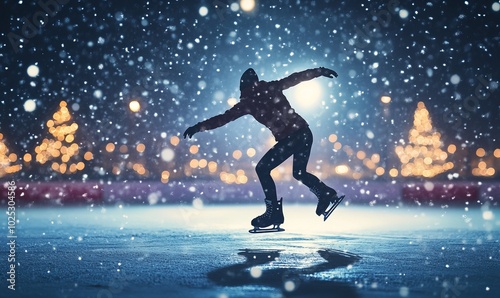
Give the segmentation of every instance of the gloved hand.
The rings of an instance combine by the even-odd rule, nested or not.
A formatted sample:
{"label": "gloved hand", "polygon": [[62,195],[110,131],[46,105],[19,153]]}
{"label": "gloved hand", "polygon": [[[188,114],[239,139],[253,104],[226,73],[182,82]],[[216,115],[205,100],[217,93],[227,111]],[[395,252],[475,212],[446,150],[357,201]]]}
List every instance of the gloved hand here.
{"label": "gloved hand", "polygon": [[333,70],[327,68],[321,67],[320,66],[321,71],[321,75],[325,76],[326,77],[332,78],[334,77],[338,77],[338,74]]}
{"label": "gloved hand", "polygon": [[187,129],[186,130],[183,135],[185,139],[187,135],[190,139],[196,132],[197,134],[200,130],[200,125],[199,123],[195,125],[190,127]]}

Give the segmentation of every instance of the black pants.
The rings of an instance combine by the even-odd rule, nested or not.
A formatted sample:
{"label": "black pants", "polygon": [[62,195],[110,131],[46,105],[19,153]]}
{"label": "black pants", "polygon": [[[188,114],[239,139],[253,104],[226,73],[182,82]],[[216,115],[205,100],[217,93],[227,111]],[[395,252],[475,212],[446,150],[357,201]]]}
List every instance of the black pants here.
{"label": "black pants", "polygon": [[306,171],[306,169],[310,155],[313,138],[312,132],[309,127],[305,127],[285,138],[277,142],[263,157],[258,163],[256,167],[256,171],[265,194],[266,199],[271,200],[277,200],[276,187],[271,175],[271,171],[282,163],[292,155],[293,155],[293,177],[308,187],[311,188],[319,185],[320,181],[316,176]]}

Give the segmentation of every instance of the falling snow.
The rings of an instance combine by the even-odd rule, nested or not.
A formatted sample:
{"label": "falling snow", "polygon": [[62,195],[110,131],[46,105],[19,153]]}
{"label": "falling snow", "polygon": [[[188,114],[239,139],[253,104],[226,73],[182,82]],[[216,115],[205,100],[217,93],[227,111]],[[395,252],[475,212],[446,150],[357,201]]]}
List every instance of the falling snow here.
{"label": "falling snow", "polygon": [[[435,2],[406,4],[394,2],[376,4],[369,2],[345,2],[334,5],[326,1],[266,4],[248,1],[199,4],[194,2],[170,4],[159,2],[121,4],[104,2],[96,4],[70,3],[59,6],[37,33],[31,35],[25,21],[41,9],[38,5],[19,2],[6,10],[11,31],[1,46],[2,71],[9,74],[2,77],[1,91],[3,108],[0,124],[13,150],[28,152],[37,145],[38,137],[47,133],[44,124],[62,99],[68,102],[76,122],[85,129],[85,135],[76,136],[82,150],[103,150],[109,142],[129,151],[113,162],[96,152],[86,175],[99,177],[102,171],[110,175],[118,166],[121,179],[138,178],[136,172],[122,164],[135,156],[129,150],[143,143],[147,154],[160,157],[163,162],[177,162],[165,167],[175,178],[187,174],[183,168],[193,157],[217,162],[219,166],[232,163],[232,151],[254,149],[262,153],[273,140],[256,122],[245,118],[238,120],[235,129],[228,126],[215,133],[197,136],[196,142],[202,148],[194,157],[176,140],[187,126],[222,112],[234,104],[239,97],[238,78],[247,67],[254,67],[263,80],[275,80],[304,69],[323,66],[335,69],[339,74],[337,81],[315,80],[286,93],[295,109],[308,120],[317,139],[326,139],[334,133],[344,146],[371,154],[379,154],[385,158],[379,165],[387,169],[395,166],[390,159],[398,140],[405,139],[412,124],[412,112],[419,101],[426,101],[434,124],[444,137],[443,143],[477,147],[484,146],[491,154],[498,146],[499,125],[497,98],[499,72],[492,62],[498,60],[498,1],[487,5],[465,2],[454,4]],[[328,160],[333,153],[337,164],[352,164],[353,160],[347,153],[322,143],[312,157],[318,160]],[[144,159],[142,163],[151,178],[160,177],[162,170],[157,161]],[[362,176],[366,179],[378,178],[376,174],[365,168]],[[390,103],[379,105],[382,97],[390,97]],[[198,175],[210,175],[210,171],[201,171]],[[36,166],[30,175],[37,175]],[[164,131],[169,137],[159,137]]]}
{"label": "falling snow", "polygon": [[[262,80],[273,81],[308,68],[327,67],[339,72],[336,79],[317,78],[284,91],[294,109],[308,121],[315,138],[309,166],[323,180],[335,181],[342,191],[353,195],[345,201],[367,205],[354,211],[360,219],[369,213],[370,222],[345,217],[332,228],[349,236],[328,239],[330,243],[352,249],[351,238],[359,242],[368,258],[328,275],[328,271],[308,271],[302,268],[325,269],[324,260],[315,255],[315,264],[303,264],[296,270],[309,281],[344,280],[357,291],[382,291],[389,286],[393,295],[406,298],[421,293],[448,298],[473,290],[481,294],[498,293],[497,284],[481,277],[483,268],[462,265],[461,259],[474,260],[480,254],[481,265],[494,273],[498,265],[498,179],[500,175],[500,122],[499,87],[500,1],[249,1],[58,1],[58,5],[45,6],[53,1],[3,1],[1,17],[5,24],[0,35],[0,177],[27,182],[21,195],[24,199],[34,191],[36,197],[63,206],[69,196],[63,188],[48,191],[33,182],[48,181],[87,183],[83,198],[89,202],[86,217],[53,215],[51,208],[36,210],[33,222],[28,212],[21,214],[34,238],[45,244],[37,248],[28,242],[23,254],[41,266],[23,269],[25,278],[31,270],[47,282],[66,278],[59,267],[45,264],[46,257],[57,263],[63,254],[72,265],[62,269],[77,273],[80,264],[93,271],[122,274],[156,253],[120,258],[111,249],[133,241],[146,251],[152,247],[144,239],[169,237],[172,227],[181,229],[175,240],[184,247],[157,247],[177,257],[172,260],[186,267],[186,254],[213,240],[212,231],[195,240],[200,244],[192,245],[192,230],[213,227],[227,254],[221,257],[217,249],[209,250],[221,267],[235,254],[233,244],[255,245],[240,237],[241,225],[227,238],[227,226],[191,216],[227,210],[232,207],[205,208],[213,201],[222,202],[231,196],[240,203],[262,197],[254,169],[261,156],[276,143],[270,132],[247,116],[217,130],[198,134],[191,140],[184,140],[182,134],[187,127],[225,111],[239,102],[239,76],[251,66]],[[435,160],[428,154],[436,152],[450,163],[432,179],[424,180],[419,176],[410,181],[395,150],[406,160],[430,166]],[[297,203],[312,197],[306,188],[292,184],[292,163],[286,163],[271,174]],[[93,253],[103,240],[81,227],[95,219],[106,229],[111,245],[106,265]],[[129,211],[123,201],[128,193],[130,201],[152,206],[175,201],[184,205],[144,219],[143,209]],[[300,246],[289,248],[299,255],[324,242],[312,239],[305,227],[295,223]],[[276,287],[288,294],[301,288],[301,280],[280,278]],[[262,280],[270,268],[254,265],[246,271],[253,281]],[[398,237],[352,236],[364,231],[380,233],[379,224],[384,234],[400,228]],[[373,207],[382,205],[379,210],[389,210],[393,222],[374,220]],[[406,193],[419,208],[403,210],[396,196]],[[104,193],[112,208],[95,209],[92,199]],[[365,243],[384,243],[389,249],[400,249],[396,255],[379,255],[379,247]],[[460,208],[449,209],[463,190],[470,191]],[[412,280],[407,260],[424,276],[421,281]],[[425,203],[410,196],[422,194],[442,195]],[[94,294],[108,285],[104,286],[95,282],[86,287]],[[213,259],[203,259],[204,271],[214,270]],[[386,279],[379,279],[371,264],[385,271]],[[229,226],[229,219],[212,214],[211,220],[220,220]],[[137,276],[150,283],[149,276],[141,269]],[[131,225],[146,232],[127,234]],[[135,245],[126,246],[126,254],[135,254]],[[41,258],[31,252],[37,249],[48,253]],[[422,116],[414,113],[419,106],[426,106]],[[231,221],[241,220],[240,214],[231,213]],[[325,235],[332,237],[328,226],[321,226]],[[408,248],[416,255],[400,254]],[[353,274],[359,265],[364,273]],[[298,205],[290,209],[301,215]],[[429,229],[436,238],[427,238]],[[430,211],[421,205],[437,207]],[[78,249],[72,255],[66,248]]]}

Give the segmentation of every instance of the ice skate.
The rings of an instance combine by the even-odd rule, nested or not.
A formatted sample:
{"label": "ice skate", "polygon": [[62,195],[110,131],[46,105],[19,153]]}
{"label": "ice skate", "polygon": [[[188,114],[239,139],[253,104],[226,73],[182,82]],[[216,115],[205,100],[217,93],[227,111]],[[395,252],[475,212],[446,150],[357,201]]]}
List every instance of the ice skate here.
{"label": "ice skate", "polygon": [[316,195],[318,199],[318,203],[316,209],[316,214],[319,216],[324,215],[324,222],[329,217],[334,210],[340,203],[343,200],[344,196],[338,197],[336,191],[328,186],[321,182],[317,187],[311,188],[311,191]]}
{"label": "ice skate", "polygon": [[322,213],[324,217],[324,221],[326,221],[331,214],[335,209],[341,202],[344,198],[345,196],[343,195],[339,197],[335,196],[336,198],[331,201],[332,204],[330,208],[329,208],[325,211]]}
{"label": "ice skate", "polygon": [[[282,199],[279,200],[274,202],[270,200],[265,200],[266,208],[265,213],[253,219],[250,224],[255,227],[248,232],[252,233],[281,232],[285,230],[279,226],[284,222],[284,218],[282,208]],[[273,225],[271,228],[266,228],[266,227]]]}

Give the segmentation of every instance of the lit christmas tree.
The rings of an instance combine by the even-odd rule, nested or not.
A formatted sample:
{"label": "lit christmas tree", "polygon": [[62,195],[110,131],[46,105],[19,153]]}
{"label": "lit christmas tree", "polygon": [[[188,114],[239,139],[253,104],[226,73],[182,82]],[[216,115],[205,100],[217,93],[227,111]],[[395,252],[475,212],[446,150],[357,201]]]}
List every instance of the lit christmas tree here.
{"label": "lit christmas tree", "polygon": [[430,115],[423,102],[419,102],[415,112],[413,126],[409,133],[409,144],[405,146],[398,145],[395,150],[402,164],[401,169],[401,175],[406,177],[409,176],[433,177],[437,175],[453,168],[453,162],[445,162],[449,154],[441,149],[443,145],[441,141],[441,135],[432,126]]}
{"label": "lit christmas tree", "polygon": [[21,169],[21,165],[19,164],[12,165],[12,163],[15,163],[18,159],[17,154],[13,153],[10,153],[10,151],[5,143],[5,141],[2,133],[0,133],[0,178],[13,173],[17,172]]}
{"label": "lit christmas tree", "polygon": [[[72,174],[82,170],[85,168],[84,162],[80,160],[78,155],[79,151],[79,145],[73,141],[75,141],[75,134],[78,129],[78,125],[74,122],[70,123],[72,118],[68,109],[66,101],[61,101],[59,105],[59,110],[53,114],[53,118],[47,121],[46,125],[52,138],[44,138],[41,144],[35,148],[36,156],[36,161],[43,165],[52,160],[51,169],[54,171],[64,174]],[[86,156],[92,153],[88,152],[85,155],[85,160],[92,156]]]}

